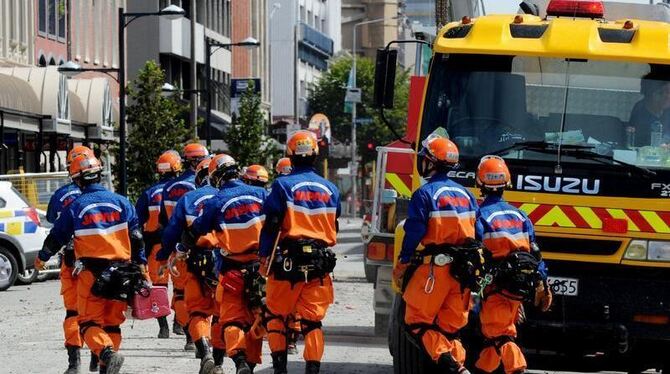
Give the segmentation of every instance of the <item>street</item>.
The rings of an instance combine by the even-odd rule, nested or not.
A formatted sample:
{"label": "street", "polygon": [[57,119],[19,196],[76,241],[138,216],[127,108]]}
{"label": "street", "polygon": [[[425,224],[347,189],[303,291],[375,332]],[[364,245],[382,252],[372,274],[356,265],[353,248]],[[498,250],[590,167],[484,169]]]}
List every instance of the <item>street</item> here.
{"label": "street", "polygon": [[[380,374],[392,372],[392,358],[389,353],[386,337],[374,337],[374,315],[372,307],[373,286],[364,280],[362,245],[359,232],[360,220],[349,220],[345,218],[340,220],[341,231],[337,248],[338,260],[335,276],[336,301],[329,310],[324,326],[327,343],[322,368],[323,373],[347,374],[352,373]],[[0,320],[0,357],[4,358],[0,374],[59,373],[65,369],[67,356],[62,344],[62,332],[61,325],[64,314],[59,293],[59,283],[56,279],[28,286],[14,287],[0,294],[1,315]],[[199,366],[199,360],[194,359],[193,352],[183,352],[184,337],[172,335],[169,339],[162,340],[156,339],[157,325],[154,320],[142,321],[129,320],[122,326],[124,339],[121,351],[126,359],[122,373],[132,374],[151,373],[197,373]],[[538,370],[537,366],[533,367],[535,373],[569,373],[557,367],[559,359],[544,358],[541,365],[549,370]],[[301,354],[289,356],[289,373],[303,372],[304,365]],[[266,342],[264,348],[263,363],[255,372],[262,374],[272,373],[269,349]],[[89,357],[88,349],[82,351],[82,368],[87,368]],[[224,367],[226,373],[234,373],[232,360],[226,359]],[[572,371],[597,371],[578,364],[579,369],[567,368]]]}

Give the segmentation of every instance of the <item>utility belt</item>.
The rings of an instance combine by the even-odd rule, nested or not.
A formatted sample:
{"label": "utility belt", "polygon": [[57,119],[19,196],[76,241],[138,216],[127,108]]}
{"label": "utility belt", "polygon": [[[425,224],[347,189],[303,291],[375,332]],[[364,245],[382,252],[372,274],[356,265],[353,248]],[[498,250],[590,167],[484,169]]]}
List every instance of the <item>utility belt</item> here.
{"label": "utility belt", "polygon": [[285,240],[280,243],[275,260],[271,267],[275,279],[289,281],[293,284],[300,282],[308,282],[314,279],[321,279],[334,270],[336,263],[336,256],[327,246],[323,241],[319,240],[305,239],[299,240]]}
{"label": "utility belt", "polygon": [[218,284],[216,273],[215,255],[212,249],[198,248],[190,250],[186,259],[187,270],[198,278],[201,284],[210,288],[215,288]]}
{"label": "utility belt", "polygon": [[76,258],[74,250],[74,244],[73,240],[70,240],[66,246],[61,252],[61,260],[66,266],[71,268],[75,266]]}
{"label": "utility belt", "polygon": [[264,301],[266,294],[266,280],[259,271],[260,267],[259,261],[240,262],[224,258],[220,267],[221,283],[225,292],[230,292],[242,295],[247,304],[250,309],[261,308],[265,305]]}
{"label": "utility belt", "polygon": [[129,302],[136,293],[146,293],[149,287],[146,281],[139,265],[128,261],[111,260],[92,258],[82,258],[75,267],[75,271],[80,271],[84,269],[91,271],[95,277],[95,281],[91,288],[91,293],[96,296],[107,299]]}
{"label": "utility belt", "polygon": [[520,250],[516,250],[503,258],[494,260],[491,267],[494,278],[493,284],[487,291],[486,296],[496,293],[513,300],[530,302],[534,300],[536,288],[543,280],[539,270],[539,260],[532,254],[526,251]]}

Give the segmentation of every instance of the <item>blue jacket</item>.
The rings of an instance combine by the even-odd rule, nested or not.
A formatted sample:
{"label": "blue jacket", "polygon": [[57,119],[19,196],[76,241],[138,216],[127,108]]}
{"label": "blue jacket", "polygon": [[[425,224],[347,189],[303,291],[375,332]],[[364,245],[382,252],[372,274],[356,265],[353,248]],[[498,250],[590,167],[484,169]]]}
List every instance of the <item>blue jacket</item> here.
{"label": "blue jacket", "polygon": [[58,188],[51,197],[48,204],[46,216],[47,221],[53,224],[61,213],[63,209],[73,202],[81,193],[80,189],[72,182],[69,183]]}
{"label": "blue jacket", "polygon": [[188,192],[179,199],[175,207],[171,218],[163,233],[162,243],[162,247],[157,253],[155,258],[159,261],[166,261],[175,250],[177,243],[181,242],[182,235],[185,228],[189,227],[200,213],[206,201],[217,195],[218,190],[210,185],[206,185],[193,191]]}
{"label": "blue jacket", "polygon": [[312,167],[294,167],[291,174],[276,179],[271,186],[271,191],[263,206],[263,212],[266,218],[260,241],[260,257],[266,257],[271,254],[278,229],[280,230],[280,239],[317,239],[322,241],[328,246],[336,245],[337,225],[337,219],[340,214],[340,198],[338,189],[334,184],[317,174]]}
{"label": "blue jacket", "polygon": [[163,188],[162,198],[160,212],[160,223],[163,227],[167,226],[178,201],[185,194],[196,189],[195,180],[195,172],[192,170],[188,170],[179,176],[166,182]]}
{"label": "blue jacket", "polygon": [[197,237],[213,232],[220,248],[237,261],[244,262],[257,258],[256,251],[259,245],[260,234],[265,218],[262,211],[264,202],[267,196],[267,191],[260,187],[250,186],[236,179],[225,183],[216,196],[206,202],[201,214],[193,223],[192,230]]}
{"label": "blue jacket", "polygon": [[475,197],[464,187],[448,178],[447,174],[436,174],[425,184],[413,193],[409,204],[408,215],[404,225],[405,236],[403,242],[400,257],[400,262],[407,263],[414,254],[418,245],[460,245],[468,238],[475,238],[474,228],[476,215],[478,208]]}
{"label": "blue jacket", "polygon": [[[535,236],[533,224],[526,214],[522,211],[508,203],[501,196],[488,196],[482,203],[477,217],[475,230],[477,239],[481,241],[491,252],[494,259],[500,259],[505,257],[513,251],[520,250],[531,252],[535,240]],[[546,265],[541,260],[540,267],[540,273],[545,280],[547,276]]]}
{"label": "blue jacket", "polygon": [[164,178],[143,191],[136,203],[135,207],[138,217],[139,224],[143,231],[144,232],[154,232],[160,229],[159,224],[160,209],[162,200],[163,187],[169,179],[168,178]]}
{"label": "blue jacket", "polygon": [[61,245],[66,245],[74,234],[74,250],[77,258],[92,258],[112,260],[131,260],[140,264],[146,264],[146,258],[143,250],[132,251],[129,233],[139,228],[139,222],[134,208],[127,198],[107,190],[99,184],[93,184],[86,187],[82,192],[81,196],[72,202],[61,214],[54,224],[50,234]]}

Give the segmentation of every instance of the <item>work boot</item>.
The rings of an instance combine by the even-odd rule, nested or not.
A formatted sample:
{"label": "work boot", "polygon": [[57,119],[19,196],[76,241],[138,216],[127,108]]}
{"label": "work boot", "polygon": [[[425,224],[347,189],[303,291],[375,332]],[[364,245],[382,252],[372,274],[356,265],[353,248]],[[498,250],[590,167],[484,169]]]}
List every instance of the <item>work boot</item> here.
{"label": "work boot", "polygon": [[91,354],[89,366],[89,372],[98,372],[99,368],[99,359],[97,355],[94,354],[96,353],[91,352]]}
{"label": "work boot", "polygon": [[99,368],[99,374],[107,374],[107,371],[106,366],[102,365],[100,365]]}
{"label": "work boot", "polygon": [[439,368],[446,370],[451,373],[462,374],[470,374],[470,372],[462,365],[455,360],[450,353],[443,353],[439,358],[437,362]]}
{"label": "work boot", "polygon": [[113,351],[112,347],[106,347],[101,351],[100,355],[100,359],[104,364],[106,370],[106,374],[117,374],[119,373],[124,361],[124,357],[120,354]]}
{"label": "work boot", "polygon": [[186,351],[196,351],[196,358],[202,358],[202,356],[199,357],[198,352],[195,345],[194,344],[191,336],[188,332],[188,330],[184,330],[184,334],[186,337],[186,343],[184,347],[185,352]]}
{"label": "work boot", "polygon": [[305,374],[318,374],[320,370],[320,362],[316,361],[306,361],[305,372]]}
{"label": "work boot", "polygon": [[254,373],[254,370],[257,364],[255,363],[248,363],[248,365],[250,369],[252,374]]}
{"label": "work boot", "polygon": [[272,359],[272,363],[274,371],[274,374],[287,374],[287,351],[280,351],[278,352],[273,352],[271,355]]}
{"label": "work boot", "polygon": [[213,370],[212,374],[224,374],[224,372],[222,366],[224,360],[225,354],[225,349],[213,348],[213,355],[215,366],[214,370]]}
{"label": "work boot", "polygon": [[183,327],[175,320],[174,319],[173,322],[172,332],[176,335],[184,335],[185,333]]}
{"label": "work boot", "polygon": [[80,373],[81,360],[80,359],[80,348],[75,346],[67,346],[68,360],[68,367],[64,374],[76,374]]}
{"label": "work boot", "polygon": [[203,337],[194,343],[196,349],[201,352],[202,357],[200,365],[200,369],[199,374],[213,374],[215,368],[215,364],[214,359],[212,353],[212,348],[210,343],[207,338]]}
{"label": "work boot", "polygon": [[251,370],[246,360],[246,354],[243,352],[238,352],[235,356],[231,357],[235,364],[236,370],[236,374],[251,374]]}
{"label": "work boot", "polygon": [[159,329],[158,338],[161,339],[165,339],[169,338],[169,327],[167,319],[165,316],[157,318],[157,320],[159,325]]}

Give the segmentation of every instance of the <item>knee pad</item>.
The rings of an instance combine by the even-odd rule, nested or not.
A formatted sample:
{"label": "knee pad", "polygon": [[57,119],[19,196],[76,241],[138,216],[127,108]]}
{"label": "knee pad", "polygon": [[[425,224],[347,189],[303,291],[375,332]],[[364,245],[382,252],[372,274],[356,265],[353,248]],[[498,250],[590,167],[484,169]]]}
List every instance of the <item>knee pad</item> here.
{"label": "knee pad", "polygon": [[233,321],[222,325],[222,330],[225,334],[225,330],[230,327],[236,327],[245,332],[245,333],[249,331],[250,327],[248,324],[246,324],[238,322]]}
{"label": "knee pad", "polygon": [[104,326],[103,329],[106,333],[111,334],[121,334],[121,329],[119,325],[115,325],[111,326]]}
{"label": "knee pad", "polygon": [[322,322],[320,321],[314,321],[302,319],[300,321],[301,331],[303,335],[303,336],[307,336],[310,332],[322,328]]}
{"label": "knee pad", "polygon": [[87,321],[79,323],[80,333],[81,336],[84,336],[87,330],[92,327],[100,327],[100,325],[92,321]]}
{"label": "knee pad", "polygon": [[66,314],[65,319],[67,319],[72,317],[76,317],[78,316],[78,312],[75,310],[66,310]]}
{"label": "knee pad", "polygon": [[199,317],[203,319],[207,319],[208,317],[208,315],[206,313],[198,311],[194,311],[189,314],[190,320],[195,319],[193,318]]}
{"label": "knee pad", "polygon": [[[286,319],[278,315],[273,314],[269,311],[267,309],[263,318],[262,322],[266,329],[268,335],[272,333],[283,335],[285,334],[287,329],[286,325],[287,323]],[[269,327],[270,322],[278,319],[283,327],[282,330],[274,330]]]}
{"label": "knee pad", "polygon": [[496,351],[497,354],[500,355],[500,348],[507,343],[511,342],[515,342],[515,338],[512,336],[500,336],[494,338],[486,339],[484,342],[484,348],[489,347],[493,347]]}

